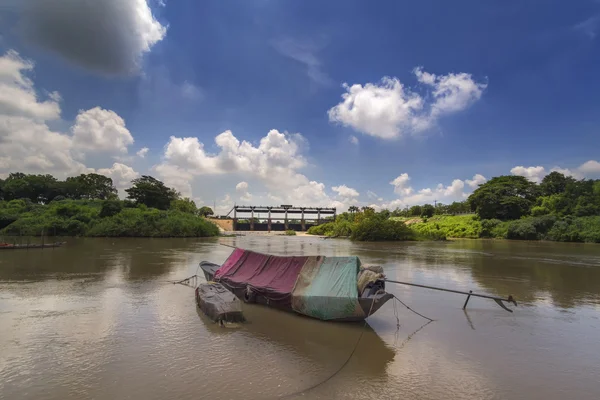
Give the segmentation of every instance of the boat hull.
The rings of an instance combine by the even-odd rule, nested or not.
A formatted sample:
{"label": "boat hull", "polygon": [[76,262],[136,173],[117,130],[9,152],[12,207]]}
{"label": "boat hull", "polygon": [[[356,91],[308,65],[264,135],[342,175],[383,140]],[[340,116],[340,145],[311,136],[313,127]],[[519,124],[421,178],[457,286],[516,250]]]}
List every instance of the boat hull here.
{"label": "boat hull", "polygon": [[57,243],[37,244],[0,244],[0,250],[7,250],[28,249],[51,248],[60,247],[66,243],[67,242],[55,242]]}
{"label": "boat hull", "polygon": [[[365,316],[357,317],[352,317],[328,320],[328,321],[349,322],[355,322],[362,321],[377,311],[389,300],[393,298],[392,294],[386,292],[382,292],[370,296],[357,298]],[[296,312],[289,304],[276,304],[272,302],[267,298],[258,293],[254,293],[251,298],[248,297],[245,288],[232,288],[223,282],[219,282],[241,300],[247,303],[254,303],[264,305],[273,308],[301,315],[305,315]],[[207,281],[213,281],[215,273],[220,267],[220,265],[204,261],[199,264]]]}

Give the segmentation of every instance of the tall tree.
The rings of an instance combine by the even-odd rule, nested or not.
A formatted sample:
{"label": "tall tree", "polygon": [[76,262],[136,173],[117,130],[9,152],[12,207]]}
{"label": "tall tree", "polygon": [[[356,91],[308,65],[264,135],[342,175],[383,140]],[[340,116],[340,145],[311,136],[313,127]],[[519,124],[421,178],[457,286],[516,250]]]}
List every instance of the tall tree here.
{"label": "tall tree", "polygon": [[66,197],[69,197],[75,199],[98,199],[105,200],[117,198],[117,189],[114,187],[112,179],[103,175],[92,173],[88,174],[82,174],[76,177],[70,177],[66,179],[65,186]]}
{"label": "tall tree", "polygon": [[194,201],[188,198],[184,198],[182,199],[177,199],[172,201],[171,204],[170,208],[174,210],[176,210],[187,213],[196,214],[198,210],[196,205]]}
{"label": "tall tree", "polygon": [[348,212],[352,213],[356,213],[356,212],[360,211],[359,207],[353,205],[348,208]]}
{"label": "tall tree", "polygon": [[202,206],[198,211],[198,215],[205,217],[209,216],[214,215],[213,209],[207,206]]}
{"label": "tall tree", "polygon": [[480,186],[469,196],[468,200],[473,210],[483,219],[490,219],[494,218],[502,220],[507,220],[518,219],[522,216],[529,214],[539,192],[537,185],[526,178],[521,176],[501,176],[493,178]]}
{"label": "tall tree", "polygon": [[575,179],[571,177],[568,177],[561,173],[555,171],[545,176],[540,184],[540,188],[542,195],[547,196],[563,193],[566,189],[568,185],[574,183]]}
{"label": "tall tree", "polygon": [[429,204],[426,204],[422,206],[421,215],[423,217],[432,217],[434,214],[435,213],[435,209],[433,205]]}
{"label": "tall tree", "polygon": [[409,215],[412,216],[420,216],[422,213],[422,206],[418,205],[414,205],[416,206],[412,206],[409,210]]}
{"label": "tall tree", "polygon": [[471,207],[467,201],[464,201],[460,202],[454,202],[447,206],[447,213],[452,214],[467,213],[471,211]]}
{"label": "tall tree", "polygon": [[5,199],[10,200],[25,198],[30,200],[35,203],[46,203],[52,200],[58,194],[56,191],[58,182],[52,175],[28,175],[21,173],[11,173],[2,185]]}
{"label": "tall tree", "polygon": [[145,175],[140,178],[134,179],[132,182],[132,187],[125,190],[128,194],[128,198],[139,204],[144,204],[149,207],[165,210],[168,209],[173,201],[179,198],[179,194],[175,190],[164,185],[164,183],[150,176]]}
{"label": "tall tree", "polygon": [[363,206],[361,209],[363,213],[367,216],[371,216],[374,215],[375,211],[375,209],[371,207],[367,206]]}

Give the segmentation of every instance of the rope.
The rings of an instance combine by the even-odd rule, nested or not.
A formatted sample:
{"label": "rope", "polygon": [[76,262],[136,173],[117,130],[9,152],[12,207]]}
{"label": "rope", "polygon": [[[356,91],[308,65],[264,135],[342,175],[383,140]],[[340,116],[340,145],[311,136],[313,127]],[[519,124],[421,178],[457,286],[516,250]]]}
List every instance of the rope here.
{"label": "rope", "polygon": [[396,302],[392,302],[393,306],[394,315],[397,321],[397,331],[400,327],[400,323],[399,316],[397,308]]}
{"label": "rope", "polygon": [[169,280],[163,281],[169,283],[176,284],[180,284],[184,285],[189,286],[189,281],[194,278],[195,278],[193,288],[194,286],[194,288],[198,286],[198,279],[199,277],[198,272],[200,268],[199,264],[198,266],[195,274],[189,277],[179,280]]}
{"label": "rope", "polygon": [[412,309],[401,300],[394,294],[393,293],[393,297],[399,302],[403,305],[409,310],[419,316],[429,321],[429,322],[433,322],[435,320],[421,314],[418,312]]}
{"label": "rope", "polygon": [[402,349],[414,335],[423,329],[432,322],[435,320],[430,320],[426,322],[420,327],[408,336],[398,347],[398,349]]}
{"label": "rope", "polygon": [[[180,284],[193,287],[197,286],[198,280],[198,275],[196,274],[181,280],[170,280],[166,281],[166,282],[174,284]],[[190,280],[191,280],[194,279],[194,285],[190,285]]]}
{"label": "rope", "polygon": [[344,369],[344,368],[349,362],[355,353],[366,330],[367,323],[366,318],[370,317],[375,301],[375,297],[374,297],[370,308],[368,313],[365,317],[364,323],[360,334],[354,346],[352,351],[344,362],[336,371],[323,381],[319,382],[314,385],[310,387],[294,393],[279,397],[280,398],[287,398],[303,394],[312,390],[324,384],[333,378]]}

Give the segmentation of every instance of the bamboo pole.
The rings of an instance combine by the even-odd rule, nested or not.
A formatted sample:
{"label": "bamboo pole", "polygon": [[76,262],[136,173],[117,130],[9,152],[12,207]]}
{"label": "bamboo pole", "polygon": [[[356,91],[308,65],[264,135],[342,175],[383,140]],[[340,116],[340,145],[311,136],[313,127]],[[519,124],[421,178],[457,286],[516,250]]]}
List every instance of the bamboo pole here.
{"label": "bamboo pole", "polygon": [[493,300],[503,308],[507,310],[513,312],[500,302],[508,302],[513,304],[517,307],[517,303],[514,299],[512,295],[510,295],[506,298],[500,298],[502,297],[474,293],[471,291],[468,292],[431,286],[412,283],[385,279],[386,282],[418,287],[448,292],[453,293],[462,294],[468,296],[462,308],[465,309],[470,298],[472,296],[491,299]]}

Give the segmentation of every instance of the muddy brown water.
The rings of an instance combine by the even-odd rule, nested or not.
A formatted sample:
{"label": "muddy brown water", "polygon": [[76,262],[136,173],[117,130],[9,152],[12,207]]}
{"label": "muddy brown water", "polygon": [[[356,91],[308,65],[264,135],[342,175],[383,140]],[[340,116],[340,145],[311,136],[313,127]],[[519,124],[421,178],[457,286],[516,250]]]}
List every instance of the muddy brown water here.
{"label": "muddy brown water", "polygon": [[[0,399],[265,399],[294,394],[325,380],[343,364],[363,331],[363,324],[326,323],[257,306],[243,307],[249,323],[237,328],[219,328],[197,312],[191,288],[167,282],[194,274],[201,259],[222,263],[232,249],[218,245],[216,239],[67,239],[68,244],[60,249],[0,251]],[[461,309],[465,296],[388,284],[388,288],[414,309],[437,320],[414,334],[424,321],[401,306],[397,308],[400,324],[398,330],[392,301],[371,318],[353,357],[339,373],[319,387],[287,398],[330,399],[600,399],[600,245],[490,241],[456,241],[449,243],[361,243],[305,237],[245,237],[219,239],[223,242],[274,254],[337,255],[357,254],[363,262],[383,265],[389,278],[505,296],[512,293],[520,303],[511,315],[489,300],[472,298],[466,313]]]}

